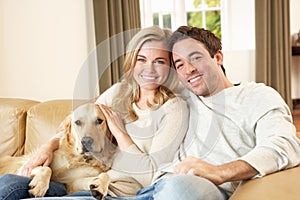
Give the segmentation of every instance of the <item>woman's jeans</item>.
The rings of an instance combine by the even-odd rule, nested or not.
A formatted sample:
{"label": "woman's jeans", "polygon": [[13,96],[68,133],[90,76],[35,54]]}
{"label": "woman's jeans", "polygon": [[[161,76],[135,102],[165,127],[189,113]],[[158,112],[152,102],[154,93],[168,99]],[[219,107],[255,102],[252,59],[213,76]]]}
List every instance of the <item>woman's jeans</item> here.
{"label": "woman's jeans", "polygon": [[[195,176],[191,175],[178,175],[163,179],[162,179],[150,186],[138,191],[135,197],[106,197],[107,200],[151,200],[155,199],[162,200],[184,200],[182,199],[191,200],[225,200],[229,198],[226,193],[209,181],[200,177]],[[25,177],[14,175],[8,174],[0,177],[0,200],[17,200],[27,198],[31,198],[28,192],[29,188],[28,185],[31,179],[27,177]],[[46,194],[47,197],[41,198],[36,198],[33,200],[42,200],[40,199],[49,200],[53,199],[68,200],[72,199],[81,200],[94,200],[89,191],[80,192],[68,195],[66,195],[66,189],[64,185],[59,183],[51,182],[48,190]]]}
{"label": "woman's jeans", "polygon": [[[31,180],[31,178],[15,175],[9,174],[5,174],[7,175],[0,176],[0,199],[3,200],[15,200],[25,198],[29,198],[31,197],[28,191],[30,188],[29,189],[29,184]],[[50,182],[50,185],[48,190],[45,196],[53,197],[56,196],[62,196],[66,195],[66,189],[64,185],[59,183],[54,182]]]}

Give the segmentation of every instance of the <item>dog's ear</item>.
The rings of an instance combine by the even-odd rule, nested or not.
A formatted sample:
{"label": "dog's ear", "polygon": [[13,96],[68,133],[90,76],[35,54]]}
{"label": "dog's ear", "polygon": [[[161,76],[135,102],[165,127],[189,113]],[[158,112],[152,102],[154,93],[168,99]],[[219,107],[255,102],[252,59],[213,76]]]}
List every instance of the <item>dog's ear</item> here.
{"label": "dog's ear", "polygon": [[64,132],[66,133],[70,133],[71,131],[72,117],[72,115],[71,114],[67,116],[62,123],[64,125],[62,125],[64,128]]}
{"label": "dog's ear", "polygon": [[71,114],[67,116],[62,123],[63,123],[64,129],[65,138],[67,142],[67,144],[73,144],[74,142],[74,140],[71,133],[72,131],[72,114]]}

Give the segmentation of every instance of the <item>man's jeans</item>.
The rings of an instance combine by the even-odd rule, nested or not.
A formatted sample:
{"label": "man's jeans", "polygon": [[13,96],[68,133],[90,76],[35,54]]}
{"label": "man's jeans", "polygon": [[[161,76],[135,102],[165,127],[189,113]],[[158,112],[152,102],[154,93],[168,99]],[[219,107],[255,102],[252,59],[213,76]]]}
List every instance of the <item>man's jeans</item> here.
{"label": "man's jeans", "polygon": [[[184,199],[189,200],[225,200],[229,198],[226,193],[209,181],[200,177],[195,176],[191,175],[178,175],[163,179],[162,179],[150,186],[138,191],[135,197],[106,197],[107,200],[151,200],[155,199],[162,200],[180,200]],[[17,200],[26,198],[30,198],[28,191],[29,187],[28,184],[31,180],[30,178],[14,175],[4,175],[0,177],[0,200]],[[36,198],[33,200],[52,200],[56,199],[65,200],[69,200],[73,199],[78,200],[94,200],[89,191],[75,193],[70,195],[66,195],[66,189],[64,185],[59,183],[51,182],[48,190],[46,194],[47,197],[41,198]]]}

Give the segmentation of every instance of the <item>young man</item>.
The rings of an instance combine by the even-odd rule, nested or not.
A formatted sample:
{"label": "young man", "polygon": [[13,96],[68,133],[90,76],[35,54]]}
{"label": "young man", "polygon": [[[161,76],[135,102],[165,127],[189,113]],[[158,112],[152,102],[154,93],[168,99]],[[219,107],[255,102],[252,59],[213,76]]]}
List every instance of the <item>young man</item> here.
{"label": "young man", "polygon": [[171,176],[161,179],[149,188],[144,188],[135,199],[206,199],[228,199],[242,180],[260,177],[281,170],[293,167],[299,164],[300,153],[299,142],[296,136],[289,108],[279,94],[273,89],[262,84],[252,82],[235,85],[226,78],[223,66],[223,58],[221,41],[210,31],[193,27],[182,26],[173,33],[169,47],[172,52],[175,66],[180,81],[190,90],[189,94],[190,118],[189,129],[173,169]]}
{"label": "young man", "polygon": [[173,59],[179,79],[193,94],[190,99],[190,106],[191,114],[189,131],[181,152],[181,161],[174,168],[174,174],[184,174],[180,176],[174,176],[167,181],[158,196],[163,197],[172,195],[179,199],[188,199],[184,196],[180,196],[185,182],[197,186],[185,191],[188,195],[194,194],[194,199],[226,199],[233,193],[239,181],[262,176],[267,174],[298,165],[300,156],[299,142],[296,137],[291,115],[289,108],[279,94],[273,89],[262,84],[250,82],[233,85],[226,77],[223,70],[223,58],[221,41],[210,31],[193,27],[182,26],[174,32],[169,46],[173,54]]}

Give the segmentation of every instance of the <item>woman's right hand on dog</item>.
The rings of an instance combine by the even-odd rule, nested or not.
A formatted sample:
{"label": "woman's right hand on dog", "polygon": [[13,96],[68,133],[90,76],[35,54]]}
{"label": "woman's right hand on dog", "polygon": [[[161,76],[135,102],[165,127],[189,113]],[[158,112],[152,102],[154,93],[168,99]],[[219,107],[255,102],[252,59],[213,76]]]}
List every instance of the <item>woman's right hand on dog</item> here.
{"label": "woman's right hand on dog", "polygon": [[131,138],[126,131],[124,123],[120,115],[116,112],[112,111],[109,107],[102,104],[98,104],[103,113],[104,114],[107,121],[107,124],[112,134],[113,134],[117,141],[118,145],[121,150],[123,150],[127,149],[130,145],[134,144],[134,143]]}
{"label": "woman's right hand on dog", "polygon": [[59,144],[59,138],[54,138],[48,143],[43,145],[38,149],[36,153],[34,153],[32,157],[29,160],[23,167],[21,173],[21,175],[29,177],[31,176],[31,171],[35,168],[39,166],[48,166],[51,164],[53,157],[53,152],[58,148]]}

